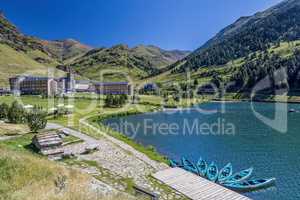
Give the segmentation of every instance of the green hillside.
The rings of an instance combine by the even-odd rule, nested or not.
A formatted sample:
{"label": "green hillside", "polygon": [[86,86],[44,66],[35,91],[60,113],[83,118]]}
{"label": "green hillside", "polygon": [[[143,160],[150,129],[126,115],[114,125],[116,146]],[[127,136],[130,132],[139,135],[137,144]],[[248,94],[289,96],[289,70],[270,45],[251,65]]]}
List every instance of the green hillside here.
{"label": "green hillside", "polygon": [[92,48],[86,45],[84,45],[77,41],[72,39],[65,39],[67,40],[63,40],[49,41],[43,40],[42,43],[47,51],[51,53],[56,59],[62,62],[75,57],[80,56],[86,53],[90,50],[92,49]]}
{"label": "green hillside", "polygon": [[204,66],[219,65],[223,65],[232,60],[244,57],[255,51],[264,51],[274,44],[281,42],[293,41],[300,38],[300,0],[286,0],[281,3],[273,7],[262,12],[257,13],[252,16],[242,17],[232,24],[223,29],[214,37],[205,44],[192,53],[186,58],[186,62],[180,69],[184,71],[185,68],[196,69]]}
{"label": "green hillside", "polygon": [[[141,45],[130,49],[127,45],[117,45],[111,48],[101,48],[95,49],[90,51],[84,55],[73,60],[67,64],[73,69],[80,75],[92,79],[96,80],[113,81],[122,81],[126,80],[126,74],[128,74],[132,80],[139,80],[154,74],[158,74],[161,69],[176,61],[185,57],[189,53],[185,51],[169,51],[163,50],[157,47],[151,46],[145,46]],[[102,78],[102,74],[104,75]]]}
{"label": "green hillside", "polygon": [[286,85],[291,89],[299,89],[300,85],[300,58],[299,54],[300,24],[300,1],[296,0],[285,0],[275,6],[251,16],[246,17],[242,17],[234,23],[223,29],[214,37],[202,46],[183,59],[167,67],[168,70],[151,79],[155,81],[165,83],[170,85],[175,82],[182,82],[186,80],[186,73],[189,72],[191,79],[196,80],[201,83],[206,83],[216,79],[225,83],[231,82],[235,82],[234,90],[242,92],[250,90],[254,85],[267,76],[273,77],[273,72],[280,68],[287,70]]}
{"label": "green hillside", "polygon": [[44,56],[41,52],[37,51],[28,52],[27,54],[23,52],[19,52],[8,46],[4,44],[0,44],[0,87],[7,87],[9,83],[8,80],[9,77],[14,76],[18,74],[47,75],[48,71],[48,67],[54,71],[56,76],[60,76],[64,74],[62,71],[58,70],[54,67],[52,66],[55,66],[56,62],[44,64],[39,63],[32,58],[34,58]]}
{"label": "green hillside", "polygon": [[[266,51],[257,51],[250,54],[244,57],[237,59],[231,61],[223,65],[214,65],[202,67],[195,70],[191,70],[189,73],[192,80],[197,80],[201,84],[209,83],[212,79],[214,75],[219,76],[224,82],[235,81],[236,75],[240,73],[242,69],[247,67],[251,63],[255,62],[267,55],[266,62],[270,59],[276,57],[289,60],[289,59],[293,58],[295,51],[300,50],[300,40],[289,42],[282,42],[278,44],[270,46]],[[149,82],[158,82],[165,86],[171,85],[176,82],[186,82],[188,74],[188,72],[181,72],[180,69],[181,65],[180,65],[159,75],[147,80]]]}

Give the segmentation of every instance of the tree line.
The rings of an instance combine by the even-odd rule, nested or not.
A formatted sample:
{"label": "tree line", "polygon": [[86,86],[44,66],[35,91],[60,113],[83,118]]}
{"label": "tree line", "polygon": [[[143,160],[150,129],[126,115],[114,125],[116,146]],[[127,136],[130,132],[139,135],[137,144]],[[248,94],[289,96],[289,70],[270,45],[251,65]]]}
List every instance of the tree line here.
{"label": "tree line", "polygon": [[274,88],[278,87],[278,80],[276,83],[275,77],[276,73],[275,72],[280,69],[284,69],[286,73],[286,82],[280,82],[282,88],[282,86],[292,89],[299,89],[300,85],[300,50],[296,49],[290,57],[281,57],[277,54],[269,55],[268,53],[262,54],[255,60],[247,60],[245,64],[241,66],[241,68],[237,70],[230,80],[235,82],[235,87],[241,90],[248,90],[254,87],[256,83],[268,76],[271,81],[271,85],[270,89],[274,89]]}

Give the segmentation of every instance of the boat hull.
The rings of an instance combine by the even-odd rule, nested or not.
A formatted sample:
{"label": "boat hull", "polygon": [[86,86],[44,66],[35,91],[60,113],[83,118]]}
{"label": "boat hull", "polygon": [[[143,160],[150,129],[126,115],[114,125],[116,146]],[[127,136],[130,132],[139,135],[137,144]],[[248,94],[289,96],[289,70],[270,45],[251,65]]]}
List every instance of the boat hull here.
{"label": "boat hull", "polygon": [[268,188],[274,186],[276,182],[276,179],[274,178],[270,179],[268,179],[254,180],[246,181],[239,183],[224,184],[224,186],[232,190],[240,192],[247,192],[259,190]]}
{"label": "boat hull", "polygon": [[238,183],[243,181],[247,179],[252,175],[253,169],[254,168],[248,168],[250,169],[243,170],[233,175],[227,179],[225,180],[227,181],[220,181],[221,184],[229,184]]}

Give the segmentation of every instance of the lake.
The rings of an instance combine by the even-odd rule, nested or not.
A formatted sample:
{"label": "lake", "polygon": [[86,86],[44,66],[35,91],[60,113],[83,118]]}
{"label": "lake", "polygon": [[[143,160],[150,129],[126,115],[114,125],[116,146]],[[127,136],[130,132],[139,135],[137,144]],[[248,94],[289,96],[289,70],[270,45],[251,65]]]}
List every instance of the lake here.
{"label": "lake", "polygon": [[[220,169],[230,161],[234,168],[234,172],[254,166],[254,171],[253,178],[277,178],[276,187],[257,192],[247,193],[245,195],[257,200],[293,200],[300,199],[300,181],[299,177],[300,167],[300,113],[288,113],[288,109],[293,109],[300,110],[300,105],[292,104],[254,103],[245,102],[221,104],[216,102],[203,104],[193,108],[176,112],[162,112],[150,113],[106,120],[105,123],[115,129],[131,137],[137,142],[146,146],[150,145],[155,147],[160,153],[174,159],[180,159],[183,155],[196,163],[200,156],[209,162],[215,161]],[[261,118],[266,117],[263,121],[257,117],[259,115]],[[264,122],[272,123],[271,127]],[[276,116],[276,121],[270,121]],[[287,117],[287,123],[285,123],[285,117]]]}

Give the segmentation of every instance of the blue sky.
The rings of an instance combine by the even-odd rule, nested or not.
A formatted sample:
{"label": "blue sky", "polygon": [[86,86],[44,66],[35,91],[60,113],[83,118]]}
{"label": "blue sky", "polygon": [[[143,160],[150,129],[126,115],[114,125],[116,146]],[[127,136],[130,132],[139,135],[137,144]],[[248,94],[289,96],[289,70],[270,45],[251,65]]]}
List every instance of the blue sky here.
{"label": "blue sky", "polygon": [[224,27],[232,23],[240,17],[250,15],[263,10],[281,1],[282,0],[174,0],[66,0],[0,0],[0,9],[4,12],[8,19],[17,25],[20,30],[26,34],[31,35],[50,40],[69,38],[73,38],[94,47],[110,46],[122,43],[132,46],[140,44],[151,44],[159,46],[166,49],[179,49],[192,50],[197,48],[213,36]]}

